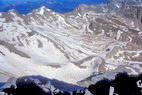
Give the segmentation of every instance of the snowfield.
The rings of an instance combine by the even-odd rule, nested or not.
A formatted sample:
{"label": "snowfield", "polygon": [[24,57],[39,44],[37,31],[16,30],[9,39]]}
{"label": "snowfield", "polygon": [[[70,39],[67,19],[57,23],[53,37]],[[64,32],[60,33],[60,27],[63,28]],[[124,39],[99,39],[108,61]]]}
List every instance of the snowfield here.
{"label": "snowfield", "polygon": [[[91,75],[95,72],[121,72],[125,71],[131,74],[138,74],[142,72],[142,52],[141,37],[142,37],[140,28],[141,24],[138,27],[133,25],[137,23],[134,21],[130,21],[121,15],[105,15],[105,13],[98,13],[91,11],[87,12],[87,6],[83,5],[78,8],[72,12],[64,14],[60,14],[48,9],[44,7],[34,10],[30,13],[26,15],[22,15],[18,14],[15,10],[11,10],[5,13],[0,13],[0,77],[0,81],[6,81],[10,77],[19,77],[29,75],[41,75],[47,77],[51,79],[57,79],[68,83],[77,84],[78,81],[82,80]],[[139,30],[135,30],[131,27],[139,28]],[[86,11],[81,9],[85,7]],[[118,4],[115,5],[119,8]],[[131,31],[137,31],[135,33]],[[5,78],[2,77],[5,76]]]}

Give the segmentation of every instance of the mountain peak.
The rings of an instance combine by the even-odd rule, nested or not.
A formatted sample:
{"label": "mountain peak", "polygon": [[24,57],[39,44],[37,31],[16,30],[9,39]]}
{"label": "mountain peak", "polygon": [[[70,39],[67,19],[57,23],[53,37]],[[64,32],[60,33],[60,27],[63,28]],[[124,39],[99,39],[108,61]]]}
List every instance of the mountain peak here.
{"label": "mountain peak", "polygon": [[97,5],[86,5],[82,4],[78,6],[75,10],[77,12],[89,12],[90,11],[96,13],[111,14],[115,14],[119,12],[125,8],[126,6],[135,5],[142,5],[142,0],[108,0],[110,1]]}
{"label": "mountain peak", "polygon": [[9,13],[13,13],[17,14],[18,12],[14,9],[12,9],[7,12]]}
{"label": "mountain peak", "polygon": [[43,6],[39,8],[32,11],[31,13],[35,13],[41,15],[43,15],[47,12],[52,12],[52,10],[47,8],[48,7]]}
{"label": "mountain peak", "polygon": [[44,6],[43,6],[40,8],[39,9],[37,13],[41,15],[43,15],[45,11],[46,7]]}

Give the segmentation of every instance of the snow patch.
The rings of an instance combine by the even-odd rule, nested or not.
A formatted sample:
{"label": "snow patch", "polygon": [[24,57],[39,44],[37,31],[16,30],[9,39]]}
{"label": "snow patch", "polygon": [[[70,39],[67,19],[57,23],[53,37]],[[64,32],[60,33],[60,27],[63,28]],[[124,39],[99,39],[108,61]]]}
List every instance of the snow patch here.
{"label": "snow patch", "polygon": [[116,39],[119,40],[121,36],[121,35],[123,32],[119,30],[118,30]]}
{"label": "snow patch", "polygon": [[129,36],[128,35],[129,41],[130,42],[132,42],[133,39]]}
{"label": "snow patch", "polygon": [[44,15],[44,10],[45,8],[46,7],[42,6],[39,11],[38,13],[37,11],[37,14]]}

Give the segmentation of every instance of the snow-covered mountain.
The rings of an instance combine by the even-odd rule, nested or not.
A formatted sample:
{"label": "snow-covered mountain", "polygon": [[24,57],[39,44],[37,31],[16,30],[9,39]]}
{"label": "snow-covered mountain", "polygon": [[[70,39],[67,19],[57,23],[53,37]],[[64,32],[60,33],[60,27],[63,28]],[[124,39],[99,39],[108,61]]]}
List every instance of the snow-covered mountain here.
{"label": "snow-covered mountain", "polygon": [[13,9],[17,10],[20,14],[26,14],[30,12],[34,9],[37,9],[41,7],[42,6],[46,6],[48,8],[60,13],[65,13],[71,11],[77,7],[78,5],[82,4],[86,4],[90,5],[91,4],[95,5],[105,2],[109,1],[107,0],[94,0],[96,1],[92,0],[0,0],[0,12],[7,12],[9,10]]}
{"label": "snow-covered mountain", "polygon": [[57,79],[69,83],[76,84],[80,81],[90,76],[95,72],[121,72],[125,71],[131,74],[138,74],[142,72],[142,3],[138,2],[133,5],[127,0],[120,2],[121,1],[110,0],[110,2],[99,5],[81,5],[73,11],[68,13],[63,14],[57,13],[43,6],[43,7],[34,10],[30,13],[26,15],[22,15],[15,11],[16,10],[11,10],[7,12],[1,12],[0,15],[0,78],[0,82],[5,82],[10,77],[19,77],[27,75],[41,75],[47,77],[51,79]]}

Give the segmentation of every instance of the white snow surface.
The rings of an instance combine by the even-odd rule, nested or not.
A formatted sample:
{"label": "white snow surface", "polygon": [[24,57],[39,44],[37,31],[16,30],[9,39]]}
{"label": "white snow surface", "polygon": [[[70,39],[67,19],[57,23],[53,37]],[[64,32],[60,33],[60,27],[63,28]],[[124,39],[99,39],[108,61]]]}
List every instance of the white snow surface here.
{"label": "white snow surface", "polygon": [[[106,51],[107,48],[111,48],[113,50],[115,47],[120,46],[125,43],[115,41],[115,39],[112,39],[103,35],[104,33],[103,31],[101,36],[91,35],[92,31],[88,29],[88,23],[86,15],[82,19],[86,19],[81,22],[77,19],[76,21],[72,19],[68,20],[65,20],[63,15],[50,11],[44,7],[42,7],[37,11],[24,16],[21,16],[12,11],[11,10],[9,15],[14,17],[9,22],[7,18],[0,16],[0,73],[8,76],[12,76],[17,77],[29,75],[41,75],[53,79],[57,79],[69,83],[76,84],[76,82],[82,80],[87,77],[91,75],[93,72],[97,72],[117,69],[117,67],[128,61],[124,59],[124,56],[117,58],[119,59],[111,58],[107,58],[108,51]],[[117,41],[121,36],[122,32],[118,30]],[[124,54],[124,51],[120,50],[114,54],[119,56],[118,52]],[[139,57],[141,52],[137,52],[133,57]],[[46,13],[47,10],[49,15],[44,15],[44,11]],[[133,71],[133,67],[128,68]],[[26,54],[28,57],[21,56]],[[136,66],[134,67],[138,69],[140,67]],[[137,73],[134,69],[134,73]],[[137,62],[141,64],[142,62]]]}

